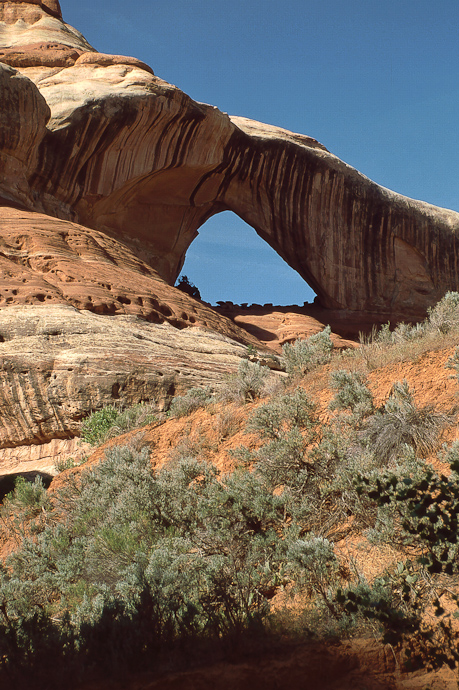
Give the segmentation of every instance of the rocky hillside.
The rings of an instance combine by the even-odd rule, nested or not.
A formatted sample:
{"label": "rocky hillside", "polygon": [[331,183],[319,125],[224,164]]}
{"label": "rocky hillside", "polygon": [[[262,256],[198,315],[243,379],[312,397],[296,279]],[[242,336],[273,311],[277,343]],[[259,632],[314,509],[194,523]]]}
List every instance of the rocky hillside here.
{"label": "rocky hillside", "polygon": [[[283,497],[290,482],[306,470],[308,479],[291,494],[304,493],[307,503],[294,509],[286,503],[286,522],[277,525],[288,536],[289,520],[301,520],[304,540],[313,538],[332,545],[338,568],[327,565],[327,588],[322,591],[316,569],[297,594],[291,593],[286,572],[265,590],[272,613],[271,637],[260,639],[256,633],[233,653],[213,648],[211,653],[196,653],[193,662],[175,659],[156,671],[130,672],[121,686],[130,690],[145,688],[243,688],[264,686],[335,690],[349,690],[363,685],[372,690],[418,690],[456,687],[457,672],[444,665],[434,669],[416,631],[384,645],[380,626],[371,619],[339,626],[323,605],[324,598],[331,605],[334,588],[385,578],[399,616],[423,614],[416,625],[432,625],[431,604],[437,595],[445,609],[438,623],[447,624],[457,576],[431,575],[414,564],[421,545],[400,537],[397,521],[387,536],[373,506],[359,500],[352,485],[359,472],[382,481],[387,472],[403,479],[433,466],[435,472],[449,474],[457,436],[457,400],[459,385],[454,363],[458,337],[459,315],[455,312],[452,331],[440,311],[433,314],[426,328],[398,329],[392,337],[383,332],[373,343],[349,350],[322,350],[323,364],[307,365],[301,375],[291,369],[290,379],[266,371],[259,392],[248,395],[226,383],[226,400],[211,398],[209,391],[176,396],[168,416],[149,411],[156,418],[146,425],[132,417],[135,429],[122,433],[124,422],[117,411],[106,425],[95,414],[86,430],[87,460],[68,469],[61,468],[48,493],[51,498],[66,492],[90,470],[116,462],[125,490],[131,485],[116,452],[147,453],[148,463],[163,481],[177,481],[174,469],[198,461],[218,470],[218,479],[225,487],[241,480],[247,471],[254,479],[269,468],[263,480],[273,482],[274,494]],[[412,586],[422,604],[422,611],[402,607],[397,595],[407,571],[399,568],[404,563],[413,577],[423,574]],[[8,501],[1,511],[3,554],[18,549],[18,533]],[[34,528],[48,540],[56,519],[50,502],[43,503]],[[199,540],[203,564],[219,546],[203,523],[194,538]],[[102,690],[119,687],[113,678],[100,678],[77,686],[83,690]],[[410,671],[404,667],[413,637],[413,652],[422,651],[420,670]],[[293,462],[294,473],[275,478],[280,468]],[[368,445],[370,429],[388,419]],[[246,574],[243,552],[238,555],[238,572]],[[336,386],[339,372],[347,371],[348,381]],[[239,522],[246,509],[240,494],[238,499]],[[11,507],[17,511],[26,508],[17,496]],[[253,484],[250,499],[253,510],[258,500]],[[114,560],[119,548],[131,548],[119,542],[109,558]],[[186,501],[181,505],[193,534]],[[370,539],[368,529],[381,533],[379,540]],[[46,542],[38,542],[37,554],[45,548],[49,558]],[[395,455],[391,454],[388,434],[394,439]],[[103,492],[103,475],[97,478],[98,491]],[[426,465],[407,452],[410,446]],[[127,500],[119,487],[118,502]],[[436,437],[426,435],[432,423]],[[289,416],[278,422],[285,408]],[[294,436],[300,428],[303,441]],[[122,635],[132,635],[128,625]],[[347,387],[353,375],[355,387]],[[439,329],[435,318],[444,319]],[[298,427],[291,426],[295,413]],[[299,403],[296,413],[289,406]],[[181,500],[178,493],[170,501]]]}
{"label": "rocky hillside", "polygon": [[[456,443],[459,299],[458,246],[459,214],[407,198],[379,186],[335,156],[312,137],[224,113],[192,99],[134,57],[101,54],[63,20],[58,0],[0,0],[0,495],[0,535],[5,565],[0,570],[0,679],[13,687],[60,688],[64,682],[95,690],[115,686],[114,675],[128,688],[286,687],[343,690],[357,687],[415,690],[453,687],[457,655],[456,605],[459,449]],[[299,307],[221,303],[215,308],[175,287],[188,248],[208,218],[227,209],[239,215],[318,293],[317,303]],[[365,346],[358,346],[357,336],[391,320],[393,333],[386,326]],[[407,673],[403,665],[409,655],[420,671]],[[420,327],[406,325],[428,314]]]}
{"label": "rocky hillside", "polygon": [[[26,2],[0,1],[0,210],[1,408],[0,448],[18,448],[17,463],[50,453],[28,448],[75,437],[86,414],[112,401],[122,405],[148,400],[165,409],[174,395],[197,383],[214,385],[224,372],[235,371],[247,344],[262,351],[330,324],[345,338],[384,320],[417,319],[449,289],[457,289],[457,213],[403,197],[378,186],[337,158],[313,138],[239,117],[230,117],[214,107],[198,103],[154,74],[152,68],[133,57],[101,54],[63,20],[58,0]],[[276,314],[261,325],[259,313],[216,310],[173,287],[189,246],[208,217],[229,208],[245,220],[317,291],[320,307],[301,311],[284,327]]]}

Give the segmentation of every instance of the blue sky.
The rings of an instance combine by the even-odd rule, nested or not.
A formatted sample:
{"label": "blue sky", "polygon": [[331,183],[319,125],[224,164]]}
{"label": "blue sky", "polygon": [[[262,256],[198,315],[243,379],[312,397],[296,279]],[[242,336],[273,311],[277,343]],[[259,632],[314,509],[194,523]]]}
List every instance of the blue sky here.
{"label": "blue sky", "polygon": [[[134,55],[151,65],[157,75],[179,87],[196,100],[212,104],[233,115],[241,115],[312,136],[337,155],[375,181],[402,194],[459,211],[458,163],[459,159],[459,3],[455,0],[346,0],[231,0],[180,0],[123,2],[119,0],[60,0],[65,21],[79,29],[96,49],[102,52]],[[203,298],[215,304],[216,300],[284,304],[301,304],[314,298],[311,289],[246,225],[230,212],[208,220],[189,250],[183,272],[200,288]]]}

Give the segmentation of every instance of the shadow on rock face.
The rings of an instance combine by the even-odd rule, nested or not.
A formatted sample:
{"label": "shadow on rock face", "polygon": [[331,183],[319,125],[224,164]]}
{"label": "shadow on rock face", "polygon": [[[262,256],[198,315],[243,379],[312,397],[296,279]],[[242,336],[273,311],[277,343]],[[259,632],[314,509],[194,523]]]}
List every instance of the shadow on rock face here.
{"label": "shadow on rock face", "polygon": [[3,502],[5,496],[14,490],[16,481],[18,477],[20,477],[33,484],[37,476],[41,477],[44,487],[47,489],[50,485],[53,478],[53,475],[47,473],[36,471],[31,471],[29,472],[23,472],[4,475],[0,475],[0,502]]}

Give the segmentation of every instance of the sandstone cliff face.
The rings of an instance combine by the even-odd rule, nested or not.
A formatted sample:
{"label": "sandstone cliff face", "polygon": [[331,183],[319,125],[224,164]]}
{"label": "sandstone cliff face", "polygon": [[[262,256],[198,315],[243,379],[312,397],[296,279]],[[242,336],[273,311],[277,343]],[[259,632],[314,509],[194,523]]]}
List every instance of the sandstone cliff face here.
{"label": "sandstone cliff face", "polygon": [[229,319],[219,315],[205,303],[193,299],[183,292],[167,284],[148,264],[141,260],[124,244],[111,237],[77,224],[52,218],[43,214],[6,207],[0,208],[0,308],[12,305],[65,304],[100,314],[135,314],[152,323],[168,323],[180,329],[190,326],[199,326],[210,329],[241,342],[259,344]]}
{"label": "sandstone cliff face", "polygon": [[262,346],[260,342],[229,319],[164,282],[156,272],[119,241],[80,225],[41,214],[3,206],[0,215],[0,447],[49,442],[51,438],[64,438],[78,434],[81,419],[93,410],[114,402],[125,406],[146,399],[163,409],[173,396],[195,385],[218,385],[225,373],[235,369],[247,350],[242,343]]}
{"label": "sandstone cliff face", "polygon": [[149,400],[162,410],[174,395],[182,393],[192,386],[207,385],[218,388],[225,375],[235,369],[247,350],[244,346],[210,330],[197,327],[181,330],[169,324],[151,324],[133,315],[107,317],[76,309],[66,305],[12,306],[0,311],[0,448],[46,442],[53,438],[66,438],[79,434],[81,419],[94,410],[109,404],[131,404]]}
{"label": "sandstone cliff face", "polygon": [[[99,54],[78,31],[63,22],[58,0],[0,1],[0,345],[2,382],[0,448],[77,435],[81,418],[94,408],[116,399],[125,404],[147,398],[164,407],[171,395],[194,384],[217,383],[225,371],[235,368],[244,351],[240,343],[261,344],[229,319],[171,287],[181,269],[186,251],[202,224],[212,215],[229,208],[240,216],[315,288],[324,307],[378,313],[380,319],[418,317],[448,289],[459,289],[457,269],[459,214],[403,197],[378,186],[334,156],[312,138],[239,117],[230,117],[213,107],[193,101],[180,90],[155,76],[151,68],[135,58]],[[278,342],[300,333],[296,324],[275,325]]]}
{"label": "sandstone cliff face", "polygon": [[[16,169],[3,164],[0,192],[3,197],[56,217],[72,220],[121,240],[169,282],[173,282],[181,268],[187,248],[205,219],[225,209],[231,209],[245,220],[316,290],[324,307],[388,313],[404,317],[419,316],[448,289],[459,287],[456,266],[459,214],[400,196],[375,184],[337,158],[311,138],[241,118],[230,118],[213,107],[194,102],[179,90],[154,76],[150,68],[130,57],[99,55],[80,35],[42,5],[0,3],[0,44],[5,52],[2,59],[18,67],[28,84],[9,68],[1,67],[3,88],[28,95],[9,104],[10,117],[2,135],[19,157]],[[29,124],[30,131],[17,132],[10,122],[19,119]],[[46,104],[52,113],[46,125]]]}

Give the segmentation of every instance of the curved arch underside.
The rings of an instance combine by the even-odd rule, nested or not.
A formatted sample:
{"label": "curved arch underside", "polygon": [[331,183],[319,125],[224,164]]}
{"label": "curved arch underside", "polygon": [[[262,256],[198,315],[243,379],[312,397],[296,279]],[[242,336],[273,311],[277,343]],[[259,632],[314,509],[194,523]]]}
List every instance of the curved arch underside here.
{"label": "curved arch underside", "polygon": [[[0,196],[25,208],[84,225],[123,243],[171,284],[177,279],[187,250],[201,226],[212,214],[231,209],[247,223],[314,289],[325,307],[392,314],[407,318],[419,316],[449,289],[458,289],[459,214],[399,195],[379,186],[334,156],[312,138],[241,118],[230,117],[211,106],[197,103],[173,86],[154,76],[148,67],[130,57],[100,55],[74,30],[45,12],[46,26],[37,19],[38,6],[33,4],[33,21],[8,19],[0,8],[0,61],[0,85],[3,106],[0,122]],[[52,46],[43,39],[52,27]],[[7,27],[9,44],[4,44]]]}

